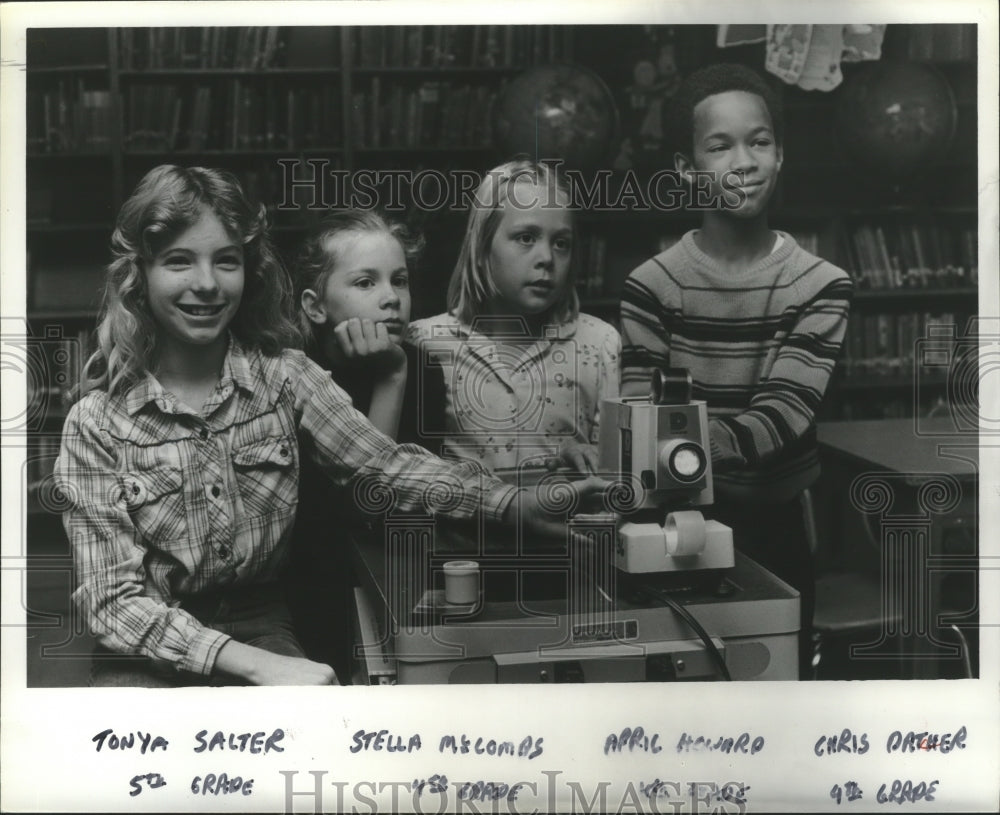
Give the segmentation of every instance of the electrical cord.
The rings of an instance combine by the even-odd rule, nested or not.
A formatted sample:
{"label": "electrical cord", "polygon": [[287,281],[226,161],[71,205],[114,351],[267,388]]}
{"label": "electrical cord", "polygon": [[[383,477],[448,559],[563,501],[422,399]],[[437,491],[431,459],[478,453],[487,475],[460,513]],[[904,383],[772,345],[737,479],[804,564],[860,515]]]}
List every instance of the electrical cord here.
{"label": "electrical cord", "polygon": [[667,605],[691,627],[699,637],[705,646],[708,653],[720,671],[725,681],[733,681],[722,655],[700,623],[680,604],[663,592],[656,592],[655,597]]}
{"label": "electrical cord", "polygon": [[880,534],[876,534],[872,526],[873,520],[868,514],[862,514],[861,521],[866,540],[875,551],[880,554],[882,553],[882,543],[880,539]]}
{"label": "electrical cord", "polygon": [[965,677],[969,679],[973,679],[973,673],[972,669],[968,642],[962,631],[953,623],[950,627],[956,635],[959,641]]}

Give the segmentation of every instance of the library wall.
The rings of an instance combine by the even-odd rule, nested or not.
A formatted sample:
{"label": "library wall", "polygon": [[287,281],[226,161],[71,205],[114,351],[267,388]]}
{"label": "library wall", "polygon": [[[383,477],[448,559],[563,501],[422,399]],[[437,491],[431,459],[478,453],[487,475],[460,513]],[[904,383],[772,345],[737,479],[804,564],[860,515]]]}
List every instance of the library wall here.
{"label": "library wall", "polygon": [[[709,62],[736,61],[764,70],[763,43],[719,48],[715,26],[435,26],[29,30],[27,73],[27,180],[28,318],[34,336],[61,337],[73,351],[46,362],[33,394],[43,446],[58,438],[63,405],[91,340],[110,235],[118,207],[148,168],[166,162],[225,167],[240,176],[249,194],[271,205],[276,242],[287,260],[293,256],[309,211],[274,209],[283,196],[281,159],[321,160],[349,174],[364,169],[460,169],[481,172],[508,158],[498,140],[493,114],[506,86],[535,65],[572,64],[592,72],[606,85],[617,111],[617,131],[599,165],[619,179],[629,170],[642,179],[669,163],[657,141],[657,112],[684,75]],[[975,28],[971,26],[892,26],[887,27],[881,60],[918,65],[945,83],[953,99],[954,132],[941,154],[893,179],[859,162],[845,146],[838,105],[853,77],[867,65],[843,63],[844,85],[830,92],[806,91],[770,77],[786,108],[785,161],[771,225],[788,231],[807,248],[850,271],[857,291],[843,354],[823,409],[825,418],[871,418],[934,411],[947,396],[947,370],[923,369],[914,349],[934,326],[964,326],[977,310],[976,99]],[[627,272],[698,224],[697,212],[620,211],[580,213],[576,251],[583,308],[613,322]],[[429,245],[415,277],[414,318],[439,312],[464,228],[465,214],[444,209],[407,213]]]}

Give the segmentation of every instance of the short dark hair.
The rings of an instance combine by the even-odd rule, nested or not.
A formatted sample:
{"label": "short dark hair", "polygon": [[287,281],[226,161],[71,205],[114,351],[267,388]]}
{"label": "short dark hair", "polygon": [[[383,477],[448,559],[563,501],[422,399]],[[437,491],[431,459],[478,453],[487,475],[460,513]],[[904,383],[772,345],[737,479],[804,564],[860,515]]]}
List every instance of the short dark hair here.
{"label": "short dark hair", "polygon": [[759,73],[744,65],[731,63],[718,63],[699,69],[685,78],[664,112],[663,131],[666,137],[665,146],[671,158],[677,152],[690,156],[693,149],[694,133],[693,115],[695,107],[707,97],[730,91],[742,91],[760,96],[769,113],[776,142],[779,146],[783,143],[784,120],[782,103],[779,96]]}

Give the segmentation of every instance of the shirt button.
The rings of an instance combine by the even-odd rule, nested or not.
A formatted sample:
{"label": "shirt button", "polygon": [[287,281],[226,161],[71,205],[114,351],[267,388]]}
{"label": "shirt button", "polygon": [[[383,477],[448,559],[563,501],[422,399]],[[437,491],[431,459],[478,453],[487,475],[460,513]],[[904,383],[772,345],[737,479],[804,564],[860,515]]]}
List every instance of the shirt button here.
{"label": "shirt button", "polygon": [[230,557],[231,551],[229,547],[224,545],[219,548],[218,553],[220,557],[226,559]]}
{"label": "shirt button", "polygon": [[218,484],[211,487],[211,493],[213,497],[218,498],[221,493],[221,489]]}
{"label": "shirt button", "polygon": [[210,434],[208,429],[202,429],[199,434],[200,439],[203,441],[208,441]]}
{"label": "shirt button", "polygon": [[287,447],[286,446],[282,446],[279,451],[279,452],[282,457],[286,457],[289,455],[289,451]]}

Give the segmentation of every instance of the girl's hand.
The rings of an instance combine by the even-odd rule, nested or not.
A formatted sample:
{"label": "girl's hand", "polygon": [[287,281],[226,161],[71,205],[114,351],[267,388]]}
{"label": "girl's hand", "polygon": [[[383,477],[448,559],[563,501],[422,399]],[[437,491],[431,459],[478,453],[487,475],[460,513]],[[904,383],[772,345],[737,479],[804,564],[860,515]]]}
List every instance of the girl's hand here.
{"label": "girl's hand", "polygon": [[339,323],[334,329],[334,334],[341,352],[346,361],[354,363],[376,364],[386,375],[405,371],[406,357],[402,346],[394,341],[385,324],[368,319],[354,317]]}
{"label": "girl's hand", "polygon": [[[588,506],[610,486],[610,482],[595,476],[575,481],[568,480],[559,485],[560,494],[551,496],[547,499],[535,488],[520,489],[512,505],[508,509],[504,520],[508,523],[520,523],[525,531],[549,537],[563,537],[566,531],[567,511],[564,507],[572,505],[579,511],[586,511]],[[559,504],[560,508],[552,505]]]}
{"label": "girl's hand", "polygon": [[578,472],[590,475],[594,474],[598,468],[598,452],[594,446],[570,438],[561,444],[559,452],[559,460],[561,464],[571,467]]}
{"label": "girl's hand", "polygon": [[254,683],[260,685],[339,685],[336,674],[330,666],[303,658],[266,653],[270,656],[260,660],[259,672]]}
{"label": "girl's hand", "polygon": [[220,650],[215,665],[215,670],[243,679],[253,685],[291,686],[296,685],[339,685],[336,674],[330,666],[299,657],[281,655],[230,639]]}

